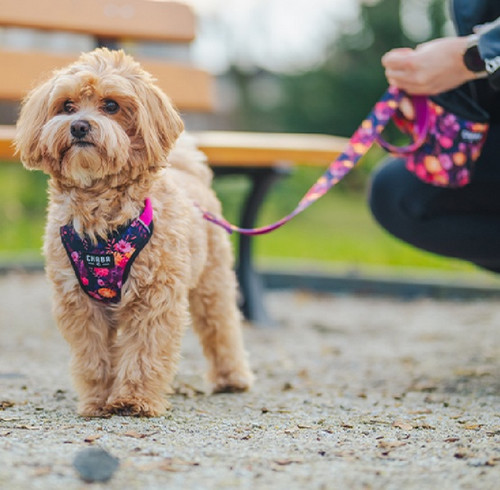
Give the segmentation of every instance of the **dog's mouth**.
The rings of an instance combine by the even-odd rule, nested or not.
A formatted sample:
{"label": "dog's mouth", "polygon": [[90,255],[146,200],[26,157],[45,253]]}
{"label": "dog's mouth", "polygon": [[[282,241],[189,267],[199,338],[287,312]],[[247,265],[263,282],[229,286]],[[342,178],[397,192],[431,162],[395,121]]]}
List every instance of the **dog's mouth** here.
{"label": "dog's mouth", "polygon": [[74,148],[77,149],[89,148],[96,147],[96,145],[90,141],[73,139],[75,140],[70,142],[68,146],[67,146],[63,149],[62,150],[60,154],[60,162],[62,166],[62,164],[65,158],[67,153]]}
{"label": "dog's mouth", "polygon": [[91,142],[82,140],[77,140],[72,143],[72,146],[75,146],[81,148],[91,147],[95,146],[95,144]]}

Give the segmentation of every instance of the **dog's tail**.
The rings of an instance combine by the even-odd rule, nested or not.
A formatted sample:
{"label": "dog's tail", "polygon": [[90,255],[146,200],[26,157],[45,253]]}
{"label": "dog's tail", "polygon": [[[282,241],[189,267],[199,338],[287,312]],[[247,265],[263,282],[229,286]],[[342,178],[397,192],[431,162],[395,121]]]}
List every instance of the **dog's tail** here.
{"label": "dog's tail", "polygon": [[207,159],[204,153],[197,149],[194,139],[190,137],[187,133],[183,132],[176,142],[169,155],[168,160],[169,165],[176,169],[190,174],[202,180],[205,185],[210,186],[213,176],[212,170],[210,168],[207,163]]}

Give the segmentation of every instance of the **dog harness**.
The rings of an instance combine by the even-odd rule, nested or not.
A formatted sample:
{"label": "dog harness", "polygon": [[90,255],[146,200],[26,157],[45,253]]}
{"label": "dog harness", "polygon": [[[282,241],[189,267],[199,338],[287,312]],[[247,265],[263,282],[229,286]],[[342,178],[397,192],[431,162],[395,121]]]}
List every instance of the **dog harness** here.
{"label": "dog harness", "polygon": [[153,228],[153,211],[150,199],[145,199],[145,210],[138,218],[110,233],[106,239],[99,238],[96,244],[87,236],[80,237],[71,223],[60,228],[61,239],[80,285],[85,293],[93,299],[106,303],[118,303],[121,298],[122,287],[127,279],[133,262],[152,236]]}

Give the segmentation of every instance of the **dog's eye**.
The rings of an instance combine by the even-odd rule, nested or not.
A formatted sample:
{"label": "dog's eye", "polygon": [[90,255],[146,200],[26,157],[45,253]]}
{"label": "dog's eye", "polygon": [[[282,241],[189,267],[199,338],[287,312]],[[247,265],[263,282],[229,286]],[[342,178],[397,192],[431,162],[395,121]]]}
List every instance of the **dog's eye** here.
{"label": "dog's eye", "polygon": [[74,104],[71,100],[66,100],[63,105],[63,112],[67,114],[71,114],[75,112],[76,112],[76,108]]}
{"label": "dog's eye", "polygon": [[119,105],[116,101],[109,99],[108,99],[104,101],[103,107],[103,111],[108,114],[116,114],[120,108]]}

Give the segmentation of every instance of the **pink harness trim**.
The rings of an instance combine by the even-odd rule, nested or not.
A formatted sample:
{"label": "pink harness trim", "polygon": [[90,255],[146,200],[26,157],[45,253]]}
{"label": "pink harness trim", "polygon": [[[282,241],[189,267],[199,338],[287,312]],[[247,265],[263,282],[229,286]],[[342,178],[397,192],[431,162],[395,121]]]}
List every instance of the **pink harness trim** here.
{"label": "pink harness trim", "polygon": [[152,204],[150,198],[146,198],[145,201],[145,208],[143,212],[139,217],[139,219],[144,225],[149,227],[152,221],[153,217],[153,209]]}

